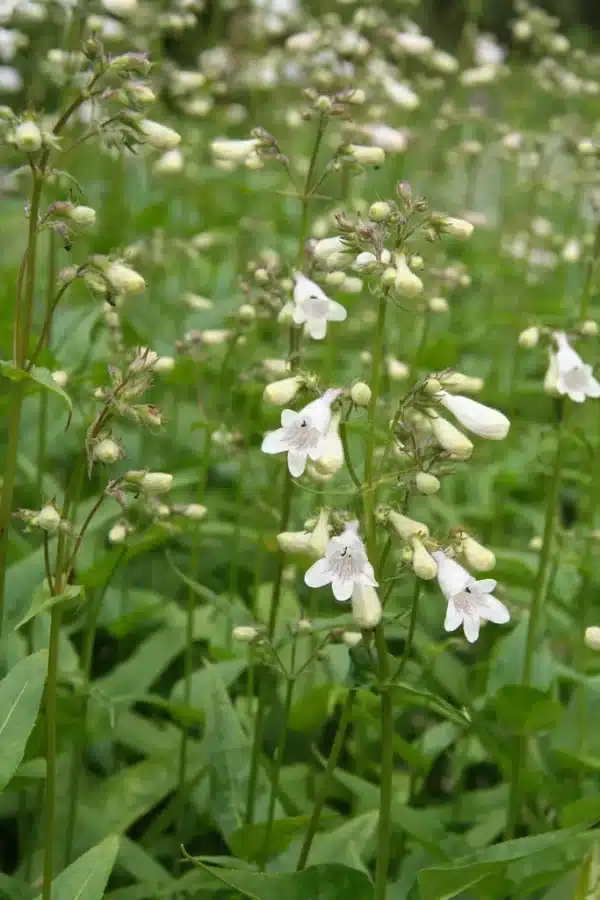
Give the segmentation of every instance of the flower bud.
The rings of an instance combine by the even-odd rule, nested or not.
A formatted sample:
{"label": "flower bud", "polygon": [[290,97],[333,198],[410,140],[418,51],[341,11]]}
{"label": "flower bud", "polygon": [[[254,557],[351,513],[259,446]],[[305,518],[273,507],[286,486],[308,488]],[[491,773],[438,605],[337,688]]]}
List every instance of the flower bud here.
{"label": "flower bud", "polygon": [[202,339],[202,343],[209,346],[217,346],[226,342],[232,334],[228,329],[209,329],[201,332]]}
{"label": "flower bud", "polygon": [[136,350],[136,355],[128,367],[131,372],[142,372],[154,368],[159,358],[157,353],[146,347],[138,347]]}
{"label": "flower bud", "polygon": [[362,635],[360,632],[348,631],[344,631],[341,636],[343,643],[350,647],[354,647],[360,643],[362,639]]}
{"label": "flower bud", "polygon": [[595,626],[591,626],[585,629],[584,640],[587,647],[596,651],[600,650],[600,627]]}
{"label": "flower bud", "polygon": [[476,393],[482,390],[484,382],[480,377],[470,376],[457,372],[451,372],[438,377],[442,388],[450,393]]}
{"label": "flower bud", "polygon": [[118,443],[110,438],[104,438],[96,443],[93,449],[92,454],[94,459],[104,464],[112,464],[120,460],[123,454],[121,448]]}
{"label": "flower bud", "polygon": [[35,518],[35,524],[50,534],[56,534],[60,528],[61,522],[61,518],[60,514],[52,504],[46,504],[40,511]]}
{"label": "flower bud", "polygon": [[392,211],[390,204],[384,201],[376,201],[369,206],[368,216],[372,221],[379,222],[387,221]]}
{"label": "flower bud", "polygon": [[301,376],[293,376],[277,381],[273,382],[266,386],[263,392],[263,401],[269,405],[284,406],[293,400],[304,383],[304,378]]}
{"label": "flower bud", "polygon": [[582,322],[580,326],[580,331],[583,335],[592,337],[597,336],[599,331],[599,327],[597,322],[593,320],[587,320]]}
{"label": "flower bud", "polygon": [[153,167],[153,171],[157,174],[163,174],[165,175],[176,174],[182,171],[184,167],[184,160],[183,155],[179,147],[168,150],[155,161]]}
{"label": "flower bud", "polygon": [[374,253],[366,251],[359,253],[355,260],[354,265],[355,269],[361,269],[366,268],[377,262],[377,258]]}
{"label": "flower bud", "polygon": [[412,272],[403,254],[396,254],[396,269],[394,283],[395,288],[398,294],[402,296],[413,297],[418,296],[423,290],[423,283],[419,277]]}
{"label": "flower bud", "polygon": [[477,571],[486,572],[494,568],[496,561],[495,555],[492,551],[485,547],[469,535],[465,535],[461,543],[460,550],[469,566]]}
{"label": "flower bud", "polygon": [[303,617],[297,620],[295,624],[295,632],[299,634],[311,634],[313,631],[313,626],[311,620],[307,618]]}
{"label": "flower bud", "polygon": [[141,491],[149,494],[156,495],[167,492],[171,489],[173,482],[173,477],[170,473],[156,472],[147,472],[136,470],[132,470],[124,474],[124,480],[137,488]]}
{"label": "flower bud", "polygon": [[254,306],[248,303],[244,303],[238,308],[237,313],[238,319],[242,322],[247,324],[253,321],[256,317],[256,310]]}
{"label": "flower bud", "polygon": [[442,386],[440,382],[437,378],[429,377],[425,383],[424,388],[425,392],[430,395],[434,395],[438,393],[442,390]]}
{"label": "flower bud", "polygon": [[520,347],[528,349],[533,348],[538,344],[540,333],[539,327],[533,326],[522,331],[519,335],[518,340],[518,344]]}
{"label": "flower bud", "polygon": [[365,407],[369,405],[372,394],[370,387],[365,382],[359,381],[352,386],[350,393],[351,400],[356,406]]}
{"label": "flower bud", "polygon": [[389,378],[393,381],[397,381],[405,379],[409,376],[410,372],[409,368],[405,363],[389,355],[386,359],[386,365]]}
{"label": "flower bud", "polygon": [[153,371],[158,374],[167,374],[173,371],[175,364],[175,358],[168,356],[159,356],[155,361],[152,367]]}
{"label": "flower bud", "polygon": [[325,438],[325,442],[323,451],[319,459],[315,461],[315,468],[319,473],[327,475],[332,475],[339,471],[343,466],[345,461],[343,445],[339,433],[339,425],[341,417],[340,413],[333,413]]}
{"label": "flower bud", "polygon": [[260,633],[258,629],[252,626],[237,626],[232,629],[232,636],[235,641],[239,643],[252,643],[256,640]]}
{"label": "flower bud", "polygon": [[438,478],[432,474],[421,471],[417,473],[415,480],[415,484],[418,491],[426,495],[437,493],[440,489],[440,482]]}
{"label": "flower bud", "polygon": [[96,213],[94,209],[88,206],[80,205],[71,208],[69,215],[70,219],[81,228],[90,228],[94,226],[96,222]]}
{"label": "flower bud", "polygon": [[137,9],[137,0],[102,0],[102,5],[107,12],[113,15],[124,17],[130,16]]}
{"label": "flower bud", "polygon": [[362,629],[373,629],[378,625],[381,620],[382,614],[382,607],[376,590],[373,586],[355,583],[351,597],[353,622]]}
{"label": "flower bud", "polygon": [[330,269],[342,268],[351,262],[353,254],[351,248],[343,241],[341,237],[337,236],[330,238],[324,238],[316,242],[313,247],[313,257],[320,263]]}
{"label": "flower bud", "polygon": [[109,529],[108,538],[109,543],[115,545],[122,544],[126,539],[128,532],[127,526],[122,522],[117,522]]}
{"label": "flower bud", "polygon": [[382,272],[381,277],[381,283],[384,287],[388,287],[394,284],[396,279],[397,272],[395,268],[391,266],[389,266]]}
{"label": "flower bud", "polygon": [[436,577],[438,569],[436,561],[427,550],[421,540],[417,537],[412,537],[411,543],[413,549],[412,560],[412,567],[416,576],[425,580],[431,580]]}
{"label": "flower bud", "polygon": [[443,297],[439,296],[436,296],[429,299],[427,304],[430,311],[435,314],[446,314],[449,310],[449,305],[447,300]]}
{"label": "flower bud", "polygon": [[381,147],[369,145],[363,145],[351,144],[346,147],[346,152],[353,161],[363,166],[370,165],[378,166],[383,164],[385,160],[385,152]]}
{"label": "flower bud", "polygon": [[38,126],[33,121],[27,120],[17,126],[14,133],[14,140],[17,147],[21,152],[28,153],[33,153],[38,151],[42,145],[42,135]]}
{"label": "flower bud", "polygon": [[276,539],[280,550],[285,553],[309,553],[310,549],[310,543],[311,535],[305,531],[297,532],[283,532],[278,534]]}
{"label": "flower bud", "polygon": [[182,510],[182,514],[187,518],[196,521],[203,519],[206,515],[207,511],[206,507],[197,503],[186,504]]}
{"label": "flower bud", "polygon": [[341,287],[344,283],[346,279],[346,273],[342,270],[334,270],[327,273],[325,277],[325,281],[327,285],[334,287]]}
{"label": "flower bud", "polygon": [[473,448],[473,444],[468,438],[453,425],[430,409],[429,425],[435,438],[442,448],[451,454],[454,458],[463,460],[470,458]]}
{"label": "flower bud", "polygon": [[212,153],[217,158],[235,163],[244,163],[256,150],[260,143],[259,139],[253,138],[252,139],[240,140],[217,139],[212,141],[211,146]]}
{"label": "flower bud", "polygon": [[501,440],[506,437],[510,428],[510,422],[504,414],[497,410],[480,403],[468,397],[445,393],[438,399],[441,404],[455,416],[461,425],[481,437],[491,440]]}
{"label": "flower bud", "polygon": [[181,136],[174,130],[158,122],[148,119],[142,119],[138,124],[139,130],[146,140],[153,148],[165,151],[175,148],[181,142]]}
{"label": "flower bud", "polygon": [[416,536],[427,537],[429,534],[429,529],[425,524],[410,518],[402,514],[391,510],[388,515],[389,521],[396,532],[404,541],[409,541]]}
{"label": "flower bud", "polygon": [[65,388],[69,381],[69,375],[67,371],[61,370],[57,370],[51,373],[52,378],[57,385],[62,388]]}
{"label": "flower bud", "polygon": [[287,374],[290,370],[290,366],[289,361],[282,359],[273,359],[269,358],[262,361],[262,366],[267,376],[277,378]]}
{"label": "flower bud", "polygon": [[137,271],[121,262],[113,261],[108,264],[104,273],[108,281],[115,292],[119,294],[132,295],[138,294],[144,290],[146,286],[145,280]]}
{"label": "flower bud", "polygon": [[438,220],[442,227],[443,231],[460,240],[469,240],[474,230],[473,224],[465,219],[446,216]]}
{"label": "flower bud", "polygon": [[351,294],[357,294],[361,292],[363,288],[363,282],[359,277],[346,276],[343,281],[340,287],[343,292]]}

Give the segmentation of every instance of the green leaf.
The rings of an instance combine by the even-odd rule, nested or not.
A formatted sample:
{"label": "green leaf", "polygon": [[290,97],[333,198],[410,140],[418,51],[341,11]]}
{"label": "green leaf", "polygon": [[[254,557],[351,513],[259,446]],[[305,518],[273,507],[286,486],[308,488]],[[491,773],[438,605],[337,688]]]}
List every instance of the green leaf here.
{"label": "green leaf", "polygon": [[559,819],[562,826],[566,828],[581,824],[585,824],[600,820],[600,794],[597,793],[589,796],[583,796],[576,800],[564,806],[559,814]]}
{"label": "green leaf", "polygon": [[[119,846],[118,838],[113,836],[108,838],[85,853],[54,879],[52,885],[52,900],[100,900],[104,896],[104,892],[116,858]],[[41,892],[35,900],[41,900]]]}
{"label": "green leaf", "polygon": [[485,883],[498,877],[496,873],[497,866],[492,863],[479,863],[475,864],[456,867],[445,867],[425,869],[419,875],[420,892],[422,900],[449,900],[478,885],[481,890]]}
{"label": "green leaf", "polygon": [[[503,686],[519,684],[521,680],[524,656],[527,637],[527,621],[523,620],[507,635],[496,641],[491,653],[490,658],[487,691],[488,696],[494,696]],[[551,687],[554,675],[554,666],[552,654],[547,644],[542,644],[535,654],[531,682],[532,686],[542,691],[546,691]]]}
{"label": "green leaf", "polygon": [[354,900],[372,900],[373,890],[370,880],[363,872],[337,864],[328,864],[312,867],[293,874],[266,874],[226,869],[210,868],[200,863],[206,871],[211,873],[215,879],[253,900],[279,900],[283,897],[287,900],[341,900],[346,897],[350,897]]}
{"label": "green leaf", "polygon": [[0,790],[4,789],[22,761],[28,739],[35,725],[45,681],[47,665],[47,652],[43,650],[27,657],[15,665],[0,683]]}
{"label": "green leaf", "polygon": [[35,896],[35,889],[28,884],[14,877],[0,873],[0,897],[4,900],[32,900]]}
{"label": "green leaf", "polygon": [[36,590],[32,597],[31,603],[28,609],[12,627],[18,629],[37,615],[50,609],[57,604],[80,597],[83,602],[84,588],[80,585],[67,585],[63,593],[56,595],[51,594],[47,583],[45,580]]}
{"label": "green leaf", "polygon": [[[249,825],[244,825],[237,829],[229,835],[228,843],[233,852],[241,858],[250,861],[260,860],[264,850],[267,826],[265,822]],[[304,833],[310,818],[308,814],[276,820],[272,825],[268,850],[270,856],[276,855],[284,851],[291,841],[299,834]]]}
{"label": "green leaf", "polygon": [[31,370],[27,371],[15,365],[12,361],[0,360],[0,374],[9,379],[16,382],[26,381],[26,391],[29,393],[44,389],[60,397],[67,405],[69,412],[68,419],[66,428],[70,424],[73,408],[71,399],[67,393],[55,382],[50,371],[44,368],[33,366]]}
{"label": "green leaf", "polygon": [[498,716],[504,723],[516,733],[524,735],[535,731],[548,730],[556,726],[562,714],[562,707],[550,694],[525,685],[506,685],[499,690],[495,698],[495,705]]}

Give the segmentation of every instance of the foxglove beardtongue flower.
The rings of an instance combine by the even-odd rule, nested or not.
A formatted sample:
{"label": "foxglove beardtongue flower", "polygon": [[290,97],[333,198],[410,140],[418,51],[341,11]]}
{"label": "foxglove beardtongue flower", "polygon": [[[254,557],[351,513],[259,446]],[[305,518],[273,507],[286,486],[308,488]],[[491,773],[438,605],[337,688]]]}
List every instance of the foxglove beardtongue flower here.
{"label": "foxglove beardtongue flower", "polygon": [[[557,352],[552,355],[548,372],[546,377],[548,381],[553,380],[555,389],[561,396],[567,396],[574,402],[581,403],[587,398],[600,398],[600,382],[593,377],[591,365],[585,364],[579,355],[571,346],[565,332],[555,332],[553,336],[557,346]],[[552,369],[552,376],[548,375]]]}
{"label": "foxglove beardtongue flower", "polygon": [[382,617],[382,606],[376,589],[372,586],[355,583],[352,594],[352,610],[353,620],[355,624],[362,629],[373,629],[378,625]]}
{"label": "foxglove beardtongue flower", "polygon": [[347,316],[347,310],[342,305],[330,299],[318,285],[301,273],[297,273],[295,277],[295,283],[293,295],[293,320],[296,325],[304,325],[307,332],[313,339],[320,340],[325,337],[328,321],[344,321]]}
{"label": "foxglove beardtongue flower", "polygon": [[286,452],[289,472],[295,478],[303,474],[308,458],[316,462],[324,453],[326,445],[326,435],[331,419],[331,405],[342,391],[338,389],[329,389],[321,397],[307,405],[298,412],[284,408],[281,414],[281,428],[264,436],[261,449],[264,453],[271,454]]}
{"label": "foxglove beardtongue flower", "polygon": [[481,437],[491,440],[501,440],[505,438],[510,428],[510,420],[501,412],[462,395],[455,395],[444,392],[438,398],[440,403],[455,416],[462,426]]}
{"label": "foxglove beardtongue flower", "polygon": [[307,586],[316,588],[331,584],[335,599],[339,601],[348,601],[352,595],[356,585],[378,587],[372,566],[369,562],[364,544],[358,534],[358,521],[352,521],[347,523],[342,534],[330,539],[324,557],[316,562],[305,573],[304,580]]}
{"label": "foxglove beardtongue flower", "polygon": [[465,636],[470,643],[474,643],[479,635],[481,619],[504,625],[510,620],[510,614],[507,608],[491,594],[497,583],[493,578],[477,581],[457,562],[447,557],[443,551],[434,551],[432,554],[438,566],[437,576],[438,584],[448,603],[444,625],[445,630],[451,632],[463,626]]}

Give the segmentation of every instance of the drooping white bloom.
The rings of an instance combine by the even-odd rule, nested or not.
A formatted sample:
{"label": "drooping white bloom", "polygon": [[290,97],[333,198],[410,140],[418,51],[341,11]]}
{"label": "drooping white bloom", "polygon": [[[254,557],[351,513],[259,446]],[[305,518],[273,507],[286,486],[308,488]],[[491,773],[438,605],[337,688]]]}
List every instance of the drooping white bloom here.
{"label": "drooping white bloom", "polygon": [[460,550],[469,566],[477,571],[486,572],[494,568],[496,561],[495,554],[469,535],[464,534],[461,543]]}
{"label": "drooping white bloom", "polygon": [[266,386],[263,392],[263,401],[269,405],[284,406],[292,401],[304,383],[304,377],[296,375],[272,382]]}
{"label": "drooping white bloom", "polygon": [[510,428],[510,420],[501,412],[462,395],[455,395],[444,392],[439,397],[439,402],[457,418],[461,425],[481,437],[491,440],[501,440],[505,438]]}
{"label": "drooping white bloom", "polygon": [[179,133],[165,125],[156,121],[147,119],[142,119],[138,124],[139,130],[146,140],[153,148],[164,151],[170,150],[176,147],[181,141],[181,137]]}
{"label": "drooping white bloom", "polygon": [[470,643],[474,643],[479,635],[481,620],[486,620],[499,624],[506,624],[510,619],[510,612],[492,593],[498,583],[492,579],[477,581],[457,562],[447,557],[443,551],[434,551],[432,555],[438,566],[437,578],[440,588],[448,603],[444,625],[446,631],[454,631],[462,625],[465,636]]}
{"label": "drooping white bloom", "polygon": [[308,459],[315,461],[320,459],[325,449],[327,432],[331,419],[331,405],[341,392],[339,389],[329,389],[321,397],[307,405],[298,412],[285,408],[281,414],[281,427],[265,436],[261,448],[264,453],[271,454],[286,452],[288,468],[291,475],[297,477],[303,474]]}
{"label": "drooping white bloom", "polygon": [[174,148],[166,151],[153,165],[153,171],[158,174],[173,174],[181,172],[184,166],[184,161],[182,153],[179,147]]}
{"label": "drooping white bloom", "polygon": [[476,393],[482,390],[484,383],[482,378],[475,376],[469,376],[459,372],[448,372],[439,376],[439,380],[443,389],[450,393]]}
{"label": "drooping white bloom", "polygon": [[556,353],[551,354],[550,364],[546,377],[546,383],[551,384],[559,395],[569,397],[573,402],[581,403],[587,398],[600,398],[600,383],[593,377],[591,365],[585,364],[579,355],[571,346],[565,332],[555,332],[553,336],[558,348]]}
{"label": "drooping white bloom", "polygon": [[422,541],[417,536],[411,537],[411,543],[413,551],[412,560],[412,566],[413,570],[418,577],[424,580],[431,580],[437,576],[438,568],[436,561],[426,548]]}
{"label": "drooping white bloom", "polygon": [[372,165],[378,166],[383,164],[385,160],[385,152],[383,148],[378,145],[369,145],[349,144],[346,148],[346,152],[353,161],[363,166]]}
{"label": "drooping white bloom", "polygon": [[462,432],[444,418],[438,415],[433,410],[429,410],[429,416],[428,421],[430,429],[440,446],[448,452],[455,458],[464,460],[469,458],[473,450],[473,444]]}
{"label": "drooping white bloom", "polygon": [[421,56],[430,52],[433,48],[433,41],[427,36],[418,32],[406,31],[408,32],[399,32],[395,34],[394,39],[395,45],[402,51],[410,55]]}
{"label": "drooping white bloom", "polygon": [[31,153],[39,150],[42,145],[42,135],[40,130],[36,123],[30,120],[26,120],[19,124],[15,130],[14,135],[14,140],[17,148],[23,152]]}
{"label": "drooping white bloom", "polygon": [[260,141],[255,138],[238,140],[216,139],[211,142],[211,149],[213,154],[217,158],[235,163],[243,163],[255,153]]}
{"label": "drooping white bloom", "polygon": [[344,306],[330,299],[318,285],[301,273],[296,273],[293,300],[294,305],[292,314],[294,323],[298,325],[304,325],[307,332],[313,339],[320,340],[325,337],[328,321],[344,321],[348,315]]}
{"label": "drooping white bloom", "polygon": [[360,129],[363,136],[371,140],[373,144],[380,147],[387,152],[403,152],[407,149],[408,143],[408,132],[405,130],[397,129],[382,123],[370,123],[362,125]]}
{"label": "drooping white bloom", "polygon": [[11,66],[0,66],[0,91],[4,93],[17,93],[23,86],[23,80],[18,70]]}
{"label": "drooping white bloom", "polygon": [[539,341],[540,331],[539,327],[535,326],[530,326],[521,332],[518,337],[518,345],[523,348],[528,349],[534,348]]}
{"label": "drooping white bloom", "polygon": [[382,606],[376,589],[372,586],[359,583],[355,583],[352,593],[352,613],[354,624],[361,628],[370,630],[376,627],[382,619]]}
{"label": "drooping white bloom", "polygon": [[416,109],[420,104],[420,100],[417,94],[408,85],[398,82],[390,76],[384,75],[382,79],[382,86],[385,92],[391,101],[397,105],[405,109],[410,110]]}
{"label": "drooping white bloom", "polygon": [[339,601],[349,601],[356,584],[366,586],[377,587],[379,583],[375,580],[373,568],[368,559],[365,547],[358,533],[358,522],[354,520],[346,524],[343,533],[330,539],[325,555],[308,569],[304,577],[306,585],[313,588],[321,587],[331,583],[335,599]]}
{"label": "drooping white bloom", "polygon": [[339,432],[339,428],[341,416],[338,412],[332,415],[325,439],[325,445],[321,456],[314,466],[320,474],[332,475],[339,471],[343,466],[345,461],[343,445]]}

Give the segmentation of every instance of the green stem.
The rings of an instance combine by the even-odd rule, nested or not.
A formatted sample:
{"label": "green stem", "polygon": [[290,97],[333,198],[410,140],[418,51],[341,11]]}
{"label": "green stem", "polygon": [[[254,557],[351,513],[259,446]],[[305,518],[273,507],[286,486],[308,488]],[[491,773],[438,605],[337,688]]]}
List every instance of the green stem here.
{"label": "green stem", "polygon": [[338,724],[336,732],[323,775],[321,787],[312,810],[306,833],[300,852],[296,868],[296,872],[304,869],[307,863],[313,841],[319,826],[321,814],[329,793],[331,782],[344,742],[348,726],[350,722],[354,702],[356,695],[356,688],[348,691]]}
{"label": "green stem", "polygon": [[359,491],[362,491],[363,486],[353,464],[349,448],[347,434],[347,421],[345,420],[340,423],[339,429],[339,433],[344,453],[344,458],[347,469],[352,481]]}
{"label": "green stem", "polygon": [[283,714],[283,722],[281,723],[275,759],[271,776],[271,785],[260,870],[264,871],[269,855],[269,846],[272,833],[276,801],[279,785],[279,780],[287,741],[288,725],[292,705],[293,695],[296,679],[295,668],[297,645],[297,635],[294,635],[292,646],[291,662],[290,671],[287,680]]}
{"label": "green stem", "polygon": [[55,832],[56,789],[56,722],[59,649],[62,607],[59,602],[52,610],[48,657],[48,664],[45,693],[46,731],[46,779],[44,839],[43,876],[42,900],[51,900],[53,873],[53,859]]}
{"label": "green stem", "polygon": [[385,900],[386,896],[391,845],[391,807],[393,788],[392,784],[394,760],[393,740],[394,736],[393,704],[389,686],[389,662],[383,629],[381,623],[374,632],[378,656],[381,697],[381,748],[380,793],[378,831],[375,877],[375,900]]}
{"label": "green stem", "polygon": [[[561,414],[557,432],[557,444],[551,483],[547,498],[543,539],[529,617],[521,684],[528,687],[531,683],[536,648],[552,567],[552,560],[556,531],[558,502],[561,480],[561,473],[564,460],[566,423],[569,407],[564,400],[561,404]],[[521,810],[521,775],[526,753],[526,739],[519,736],[513,757],[507,816],[506,839],[514,837]]]}
{"label": "green stem", "polygon": [[307,172],[302,198],[297,265],[300,270],[304,261],[306,238],[307,240],[308,224],[309,203],[314,172],[319,151],[325,131],[328,120],[321,115],[318,121],[317,132]]}
{"label": "green stem", "polygon": [[596,228],[595,237],[592,251],[586,263],[585,269],[583,290],[580,302],[579,318],[582,323],[587,320],[589,316],[589,308],[590,302],[592,281],[597,261],[600,256],[600,223]]}
{"label": "green stem", "polygon": [[368,556],[372,559],[376,558],[375,510],[374,461],[374,457],[376,433],[376,421],[381,375],[384,336],[387,304],[386,297],[382,294],[379,299],[378,315],[374,340],[371,375],[371,397],[368,410],[368,429],[365,449],[364,470],[364,479],[365,483],[363,496]]}
{"label": "green stem", "polygon": [[245,824],[253,824],[260,760],[263,742],[266,717],[266,691],[264,681],[261,677],[259,681],[258,694],[258,703],[257,712],[255,717],[250,765],[247,786]]}
{"label": "green stem", "polygon": [[397,680],[403,671],[409,657],[414,637],[418,612],[419,603],[421,591],[421,580],[416,577],[414,588],[409,624],[405,644],[403,649],[403,653],[397,668],[393,676],[393,681]]}

